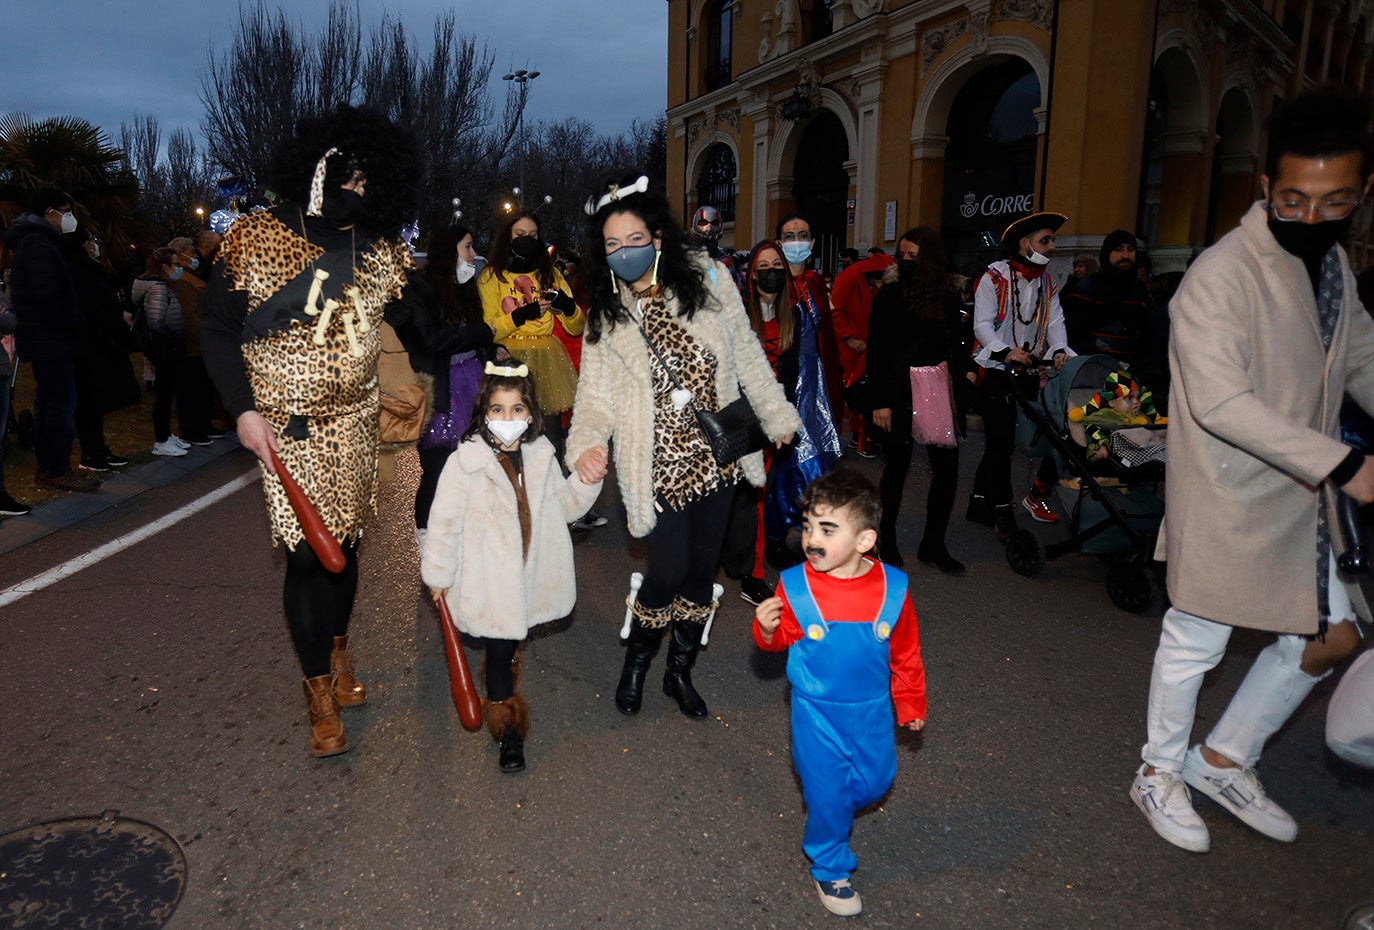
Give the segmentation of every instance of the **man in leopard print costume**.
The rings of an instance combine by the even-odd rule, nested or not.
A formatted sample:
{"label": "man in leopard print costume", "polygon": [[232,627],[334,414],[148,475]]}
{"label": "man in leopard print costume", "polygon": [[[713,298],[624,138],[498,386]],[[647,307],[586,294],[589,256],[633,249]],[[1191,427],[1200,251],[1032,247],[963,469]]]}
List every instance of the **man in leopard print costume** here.
{"label": "man in leopard print costume", "polygon": [[[411,214],[405,195],[416,158],[409,138],[383,116],[365,110],[346,108],[298,124],[296,137],[282,147],[274,160],[274,187],[303,199],[242,217],[229,230],[216,257],[217,269],[204,303],[203,347],[207,366],[235,422],[240,441],[260,458],[274,545],[284,543],[288,552],[283,601],[287,623],[302,668],[311,724],[310,749],[315,756],[335,755],[349,748],[338,709],[363,704],[367,693],[354,674],[347,633],[358,580],[357,549],[363,519],[376,506],[379,329],[385,304],[400,297],[411,262],[409,250],[394,234]],[[308,544],[270,460],[273,451],[300,485],[345,553],[345,567],[337,574],[327,571]]]}

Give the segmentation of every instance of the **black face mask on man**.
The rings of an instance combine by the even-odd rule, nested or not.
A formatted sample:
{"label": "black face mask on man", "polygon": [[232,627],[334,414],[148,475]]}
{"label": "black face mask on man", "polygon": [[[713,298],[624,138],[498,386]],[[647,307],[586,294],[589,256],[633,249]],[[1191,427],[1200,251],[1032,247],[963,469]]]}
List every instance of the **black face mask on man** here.
{"label": "black face mask on man", "polygon": [[355,191],[339,188],[335,192],[325,195],[321,202],[320,215],[326,224],[341,229],[354,225],[364,214],[363,197]]}
{"label": "black face mask on man", "polygon": [[1337,220],[1327,220],[1314,223],[1307,223],[1300,221],[1283,221],[1270,217],[1267,226],[1278,243],[1284,250],[1305,261],[1314,261],[1321,258],[1342,238],[1348,233],[1352,223],[1353,215]]}

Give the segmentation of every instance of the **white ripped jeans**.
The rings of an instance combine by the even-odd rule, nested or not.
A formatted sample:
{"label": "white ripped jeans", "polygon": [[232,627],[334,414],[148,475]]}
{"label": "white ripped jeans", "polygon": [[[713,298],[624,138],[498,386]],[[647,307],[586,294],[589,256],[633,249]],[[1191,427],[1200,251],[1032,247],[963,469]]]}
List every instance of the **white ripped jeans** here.
{"label": "white ripped jeans", "polygon": [[[1142,760],[1159,771],[1178,774],[1190,744],[1198,696],[1205,674],[1220,663],[1233,628],[1171,607],[1165,614],[1151,679],[1147,723],[1147,742],[1142,749]],[[1243,766],[1254,767],[1266,742],[1286,721],[1319,680],[1327,676],[1308,676],[1300,667],[1307,640],[1300,635],[1280,634],[1257,658],[1227,708],[1204,742],[1214,751]],[[1350,622],[1354,612],[1344,587],[1336,577],[1333,559],[1329,600],[1331,623]]]}

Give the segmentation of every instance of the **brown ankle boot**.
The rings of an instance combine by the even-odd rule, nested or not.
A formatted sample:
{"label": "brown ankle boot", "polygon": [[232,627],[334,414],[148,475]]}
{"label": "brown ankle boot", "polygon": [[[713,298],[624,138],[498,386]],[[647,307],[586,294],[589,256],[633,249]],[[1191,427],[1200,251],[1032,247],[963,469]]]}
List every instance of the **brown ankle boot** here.
{"label": "brown ankle boot", "polygon": [[334,691],[335,697],[341,707],[354,707],[366,703],[366,692],[363,685],[354,674],[351,655],[348,649],[348,636],[334,637],[331,658],[331,668],[334,679]]}
{"label": "brown ankle boot", "polygon": [[497,702],[485,701],[484,708],[489,730],[493,738],[500,743],[499,764],[500,770],[505,773],[515,773],[525,769],[524,740],[528,730],[528,707],[523,696],[517,693],[509,699]]}
{"label": "brown ankle boot", "polygon": [[347,752],[348,746],[345,731],[339,715],[339,705],[333,693],[333,675],[324,675],[302,680],[308,704],[311,729],[310,748],[315,757],[325,757]]}

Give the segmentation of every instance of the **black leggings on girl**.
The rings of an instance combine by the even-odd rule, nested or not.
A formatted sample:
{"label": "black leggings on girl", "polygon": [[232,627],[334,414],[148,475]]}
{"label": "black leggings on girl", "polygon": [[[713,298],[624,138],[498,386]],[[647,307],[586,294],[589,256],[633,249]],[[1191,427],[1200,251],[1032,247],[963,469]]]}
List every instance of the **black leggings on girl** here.
{"label": "black leggings on girl", "polygon": [[520,641],[487,637],[483,641],[485,648],[485,680],[488,700],[495,702],[507,700],[515,695],[514,668],[516,653]]}
{"label": "black leggings on girl", "polygon": [[648,557],[644,579],[636,601],[647,608],[659,609],[668,606],[676,594],[696,604],[711,604],[714,578],[735,493],[734,485],[721,487],[679,509],[663,505],[653,529],[646,538]]}
{"label": "black leggings on girl", "polygon": [[303,542],[286,553],[287,565],[283,593],[283,604],[291,637],[305,678],[331,674],[330,660],[334,636],[346,636],[356,593],[358,577],[357,541],[342,544],[346,562],[344,569],[336,574],[327,570],[307,543]]}

